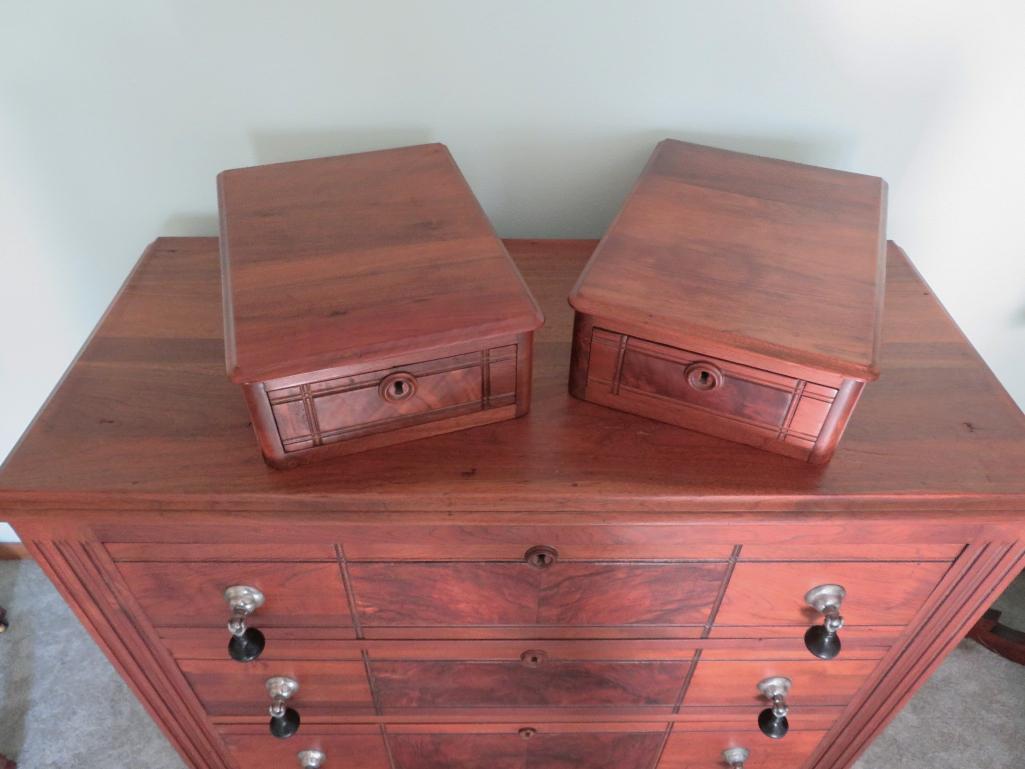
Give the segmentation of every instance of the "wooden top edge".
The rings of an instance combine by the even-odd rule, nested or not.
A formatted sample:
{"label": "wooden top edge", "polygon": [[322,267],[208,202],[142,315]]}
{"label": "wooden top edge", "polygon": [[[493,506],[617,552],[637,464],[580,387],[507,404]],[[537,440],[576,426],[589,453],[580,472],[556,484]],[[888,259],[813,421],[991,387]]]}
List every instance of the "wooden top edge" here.
{"label": "wooden top edge", "polygon": [[[259,165],[222,171],[217,177],[220,229],[219,247],[221,263],[225,361],[228,378],[236,384],[247,384],[296,375],[374,357],[413,354],[423,350],[450,345],[455,337],[482,339],[532,332],[544,325],[544,314],[473,192],[448,147],[440,142],[341,155]],[[239,327],[232,287],[236,266],[232,259],[230,243],[231,214],[226,203],[226,179],[251,172],[263,173],[332,161],[349,161],[376,155],[414,155],[429,150],[441,150],[450,171],[466,193],[465,205],[473,212],[480,228],[479,237],[489,239],[481,254],[503,266],[507,273],[500,280],[516,283],[518,290],[510,289],[504,311],[482,321],[456,322],[435,333],[408,331],[396,337],[373,343],[356,342],[347,346],[339,341],[350,337],[338,328],[324,327],[324,335],[340,343],[330,345],[330,349],[316,349],[307,354],[296,354],[293,350],[275,360],[257,360],[239,349]]]}
{"label": "wooden top edge", "polygon": [[[569,304],[577,312],[610,319],[621,317],[632,322],[649,325],[662,335],[662,339],[652,340],[671,342],[678,338],[692,339],[697,336],[757,353],[780,358],[793,363],[832,372],[865,382],[877,381],[881,372],[879,359],[882,335],[882,315],[885,292],[885,272],[888,250],[894,243],[886,240],[886,221],[888,185],[882,177],[703,145],[665,137],[657,144],[617,214],[575,283],[568,297]],[[762,164],[839,177],[849,177],[877,187],[881,214],[877,231],[878,245],[876,250],[874,291],[875,311],[864,355],[831,355],[787,345],[745,334],[732,333],[714,325],[667,316],[650,309],[640,312],[611,301],[594,300],[587,292],[587,278],[593,267],[599,263],[618,224],[626,212],[630,203],[665,149],[680,146],[690,151],[756,160]]]}

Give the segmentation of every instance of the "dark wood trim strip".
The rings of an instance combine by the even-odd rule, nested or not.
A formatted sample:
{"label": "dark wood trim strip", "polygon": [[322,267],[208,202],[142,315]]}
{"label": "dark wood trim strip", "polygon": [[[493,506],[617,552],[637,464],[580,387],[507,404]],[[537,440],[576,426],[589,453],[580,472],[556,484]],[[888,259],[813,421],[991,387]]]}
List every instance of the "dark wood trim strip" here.
{"label": "dark wood trim strip", "polygon": [[717,595],[704,626],[701,636],[702,639],[707,639],[713,629],[715,620],[720,609],[733,574],[741,554],[742,546],[738,544],[733,547],[731,554],[727,562],[727,566]]}
{"label": "dark wood trim strip", "polygon": [[348,563],[342,544],[336,544],[334,547],[339,568],[348,604],[353,626],[357,640],[363,640],[364,636],[350,577],[348,570]]}

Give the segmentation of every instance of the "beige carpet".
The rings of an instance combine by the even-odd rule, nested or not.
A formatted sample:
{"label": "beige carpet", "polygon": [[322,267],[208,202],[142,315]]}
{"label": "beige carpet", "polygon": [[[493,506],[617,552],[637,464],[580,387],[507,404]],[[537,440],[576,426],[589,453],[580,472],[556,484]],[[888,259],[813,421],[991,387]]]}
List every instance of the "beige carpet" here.
{"label": "beige carpet", "polygon": [[[0,637],[0,752],[19,762],[19,769],[185,769],[179,758],[35,564],[25,561],[0,562],[0,604],[8,608],[12,628]],[[1025,668],[1004,660],[969,641],[963,642],[859,761],[856,769],[1022,769],[1025,765]],[[1019,580],[1002,600],[1000,608],[1022,620],[1018,627],[1025,627],[1025,580]]]}

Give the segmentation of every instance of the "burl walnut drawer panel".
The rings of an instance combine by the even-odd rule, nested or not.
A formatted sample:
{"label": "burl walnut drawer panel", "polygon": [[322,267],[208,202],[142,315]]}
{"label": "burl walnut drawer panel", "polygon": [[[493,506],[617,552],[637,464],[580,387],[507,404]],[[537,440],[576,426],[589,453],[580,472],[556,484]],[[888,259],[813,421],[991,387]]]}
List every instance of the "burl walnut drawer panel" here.
{"label": "burl walnut drawer panel", "polygon": [[[138,603],[154,626],[225,626],[231,613],[223,595],[225,588],[235,585],[258,587],[264,594],[265,602],[253,617],[256,626],[295,626],[352,627],[352,622],[340,569],[337,562],[286,562],[231,560],[214,561],[158,562],[119,562],[117,567]],[[236,554],[243,555],[246,549],[239,547]]]}
{"label": "burl walnut drawer panel", "polygon": [[668,738],[658,764],[658,769],[726,769],[722,754],[725,749],[740,747],[749,750],[749,756],[744,765],[744,769],[800,769],[805,763],[825,735],[824,731],[799,731],[792,728],[785,738],[778,740],[768,739],[756,729],[735,729],[716,731],[682,731],[677,724]]}
{"label": "burl walnut drawer panel", "polygon": [[819,623],[822,617],[804,602],[806,591],[820,584],[840,584],[846,589],[841,612],[848,626],[903,626],[912,619],[950,566],[946,561],[924,562],[742,562],[736,565],[715,622],[712,637],[727,637],[731,635],[730,626],[772,627],[777,626],[807,626]]}
{"label": "burl walnut drawer panel", "polygon": [[513,626],[558,626],[564,629],[578,626],[700,626],[708,620],[726,572],[726,563],[578,562],[559,561],[547,568],[536,568],[526,563],[351,563],[348,570],[362,627]]}
{"label": "burl walnut drawer panel", "polygon": [[297,752],[305,750],[318,750],[324,753],[323,769],[390,769],[386,745],[379,726],[373,725],[334,725],[304,724],[296,735],[289,739],[277,739],[268,734],[266,723],[255,724],[236,724],[221,726],[219,731],[238,769],[295,769],[299,767]]}
{"label": "burl walnut drawer panel", "polygon": [[291,677],[299,682],[299,690],[288,703],[303,715],[370,715],[374,713],[373,700],[362,660],[312,661],[271,661],[257,660],[245,663],[234,662],[225,656],[225,660],[180,660],[178,664],[186,679],[207,712],[212,715],[252,716],[265,717],[270,702],[265,683],[268,678],[279,676]]}
{"label": "burl walnut drawer panel", "polygon": [[395,769],[652,769],[657,759],[667,724],[595,724],[524,725],[475,725],[443,727],[414,725],[389,727],[389,743]]}
{"label": "burl walnut drawer panel", "polygon": [[[455,660],[398,660],[380,661],[371,659],[370,668],[379,702],[386,712],[395,709],[508,708],[627,708],[640,707],[662,709],[669,713],[679,697],[690,665],[687,661],[579,660],[547,660],[538,665],[519,661]],[[525,658],[533,653],[526,650]]]}
{"label": "burl walnut drawer panel", "polygon": [[794,712],[790,719],[792,725],[797,722],[800,706],[834,706],[847,704],[879,663],[873,659],[844,659],[842,655],[838,658],[830,660],[711,660],[701,659],[697,664],[683,702],[683,706],[735,706],[750,705],[754,713],[767,705],[757,688],[757,683],[769,677],[784,676],[793,681],[787,700],[793,706]]}
{"label": "burl walnut drawer panel", "polygon": [[801,380],[755,367],[596,328],[592,336],[586,386],[587,399],[615,408],[640,414],[682,426],[707,429],[702,415],[709,415],[763,435],[765,439],[783,441],[807,452],[812,449],[838,391],[833,387]]}
{"label": "burl walnut drawer panel", "polygon": [[517,344],[500,347],[347,376],[331,377],[322,372],[309,374],[310,381],[299,383],[288,381],[266,383],[266,393],[285,453],[299,451],[345,439],[415,423],[514,404],[516,400]]}

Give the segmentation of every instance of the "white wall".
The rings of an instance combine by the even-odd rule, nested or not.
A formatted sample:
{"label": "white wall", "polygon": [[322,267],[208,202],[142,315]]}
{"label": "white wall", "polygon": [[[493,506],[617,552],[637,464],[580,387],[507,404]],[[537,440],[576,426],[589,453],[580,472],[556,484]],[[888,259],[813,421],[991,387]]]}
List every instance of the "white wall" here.
{"label": "white wall", "polygon": [[215,234],[215,172],[229,167],[437,140],[447,142],[502,236],[599,236],[656,140],[669,136],[885,176],[890,183],[890,235],[901,242],[1017,401],[1025,404],[1025,212],[1021,190],[1025,167],[1025,50],[1020,41],[1025,9],[1020,3],[888,0],[777,2],[494,0],[412,2],[313,0],[271,3],[190,1],[0,2],[0,457],[10,449],[95,323],[145,244],[159,234]]}

